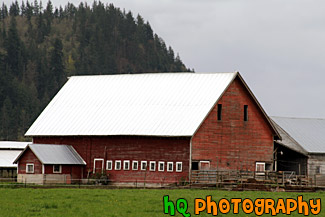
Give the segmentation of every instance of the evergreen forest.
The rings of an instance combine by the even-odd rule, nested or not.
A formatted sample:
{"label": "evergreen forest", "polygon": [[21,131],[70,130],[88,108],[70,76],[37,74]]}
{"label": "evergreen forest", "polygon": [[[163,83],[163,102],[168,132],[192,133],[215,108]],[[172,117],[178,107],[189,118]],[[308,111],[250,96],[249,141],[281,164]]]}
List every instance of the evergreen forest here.
{"label": "evergreen forest", "polygon": [[49,1],[44,5],[36,0],[33,2],[23,1],[19,4],[16,0],[10,5],[0,4],[0,140],[26,140],[23,135],[32,123],[66,81],[69,76],[78,75],[93,75],[156,72],[177,72],[192,71],[185,66],[178,55],[176,55],[171,47],[167,47],[165,43],[158,35],[154,33],[149,23],[144,20],[140,15],[134,16],[131,12],[127,12],[116,7],[112,4],[104,4],[96,1],[90,6],[85,3],[81,3],[77,6],[70,3],[64,6],[56,7]]}

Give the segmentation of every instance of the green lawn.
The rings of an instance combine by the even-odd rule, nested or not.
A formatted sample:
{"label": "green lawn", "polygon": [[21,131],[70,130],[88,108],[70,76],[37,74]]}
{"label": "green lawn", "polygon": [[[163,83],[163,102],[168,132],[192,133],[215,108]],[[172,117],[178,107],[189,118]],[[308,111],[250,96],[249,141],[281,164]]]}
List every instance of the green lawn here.
{"label": "green lawn", "polygon": [[[249,198],[253,199],[258,198],[297,198],[298,195],[303,195],[303,199],[306,200],[313,198],[320,198],[324,201],[325,197],[325,193],[321,192],[313,193],[291,193],[281,192],[277,193],[269,192],[258,192],[250,191],[242,192],[209,190],[192,190],[188,189],[176,190],[167,190],[161,189],[157,190],[147,189],[34,189],[28,188],[8,189],[2,188],[0,191],[0,217],[20,216],[91,216],[124,217],[122,216],[135,217],[171,216],[163,213],[163,195],[169,195],[169,199],[175,201],[179,198],[185,198],[188,202],[188,212],[193,216],[197,216],[194,213],[194,198],[204,198],[208,195],[211,195],[213,200],[217,201],[223,198]],[[245,214],[241,211],[239,215],[235,215],[231,212],[227,214],[218,214],[218,216],[236,216],[241,217],[256,216],[254,213],[250,214]],[[296,212],[289,216],[305,216]],[[212,214],[202,213],[199,216],[212,216]],[[319,214],[318,216],[325,216],[325,211]],[[276,216],[287,216],[289,215],[279,214]],[[176,216],[184,216],[177,213]],[[265,214],[261,216],[272,216]]]}

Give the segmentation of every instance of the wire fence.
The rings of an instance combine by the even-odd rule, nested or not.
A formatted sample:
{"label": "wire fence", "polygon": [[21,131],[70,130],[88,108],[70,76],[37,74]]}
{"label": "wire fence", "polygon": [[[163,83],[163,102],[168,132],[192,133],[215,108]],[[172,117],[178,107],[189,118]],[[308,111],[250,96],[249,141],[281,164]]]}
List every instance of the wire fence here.
{"label": "wire fence", "polygon": [[159,179],[123,179],[123,181],[110,180],[106,178],[87,179],[83,179],[57,178],[38,178],[40,177],[32,178],[30,177],[25,179],[17,181],[17,178],[0,178],[0,188],[25,188],[29,187],[34,188],[54,188],[58,187],[71,188],[181,188],[188,185],[188,181],[179,181],[176,177],[174,182],[165,178]]}
{"label": "wire fence", "polygon": [[293,171],[278,172],[268,171],[263,172],[255,171],[229,171],[207,170],[205,171],[199,170],[192,172],[191,181],[191,185],[200,187],[205,186],[214,186],[225,189],[238,190],[243,190],[247,189],[252,190],[270,190],[281,191],[287,190],[312,191],[316,188],[325,188],[325,175],[321,175],[315,176],[310,177],[306,175],[298,175]]}
{"label": "wire fence", "polygon": [[80,179],[71,179],[71,175],[57,177],[44,175],[37,177],[30,177],[17,180],[17,178],[0,178],[0,188],[21,188],[25,187],[40,188],[54,188],[58,187],[71,188],[207,188],[211,187],[215,188],[237,190],[243,190],[247,189],[252,190],[265,190],[269,191],[276,190],[276,191],[289,190],[309,191],[318,188],[325,188],[325,175],[316,175],[312,177],[309,177],[305,175],[297,175],[293,172],[288,171],[284,172],[273,172],[229,171],[207,170],[199,170],[195,171],[192,171],[191,176],[181,180],[175,177],[174,180],[169,177],[163,177],[160,179],[149,179],[145,177],[140,179],[129,178],[129,179],[124,178],[121,180],[111,180],[107,177]]}

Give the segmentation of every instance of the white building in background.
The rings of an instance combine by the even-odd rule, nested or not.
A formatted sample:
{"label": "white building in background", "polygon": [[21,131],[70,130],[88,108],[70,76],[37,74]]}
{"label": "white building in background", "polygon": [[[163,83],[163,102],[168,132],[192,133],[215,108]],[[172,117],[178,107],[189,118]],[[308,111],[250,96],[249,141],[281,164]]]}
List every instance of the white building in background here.
{"label": "white building in background", "polygon": [[17,157],[25,148],[30,142],[26,142],[8,141],[0,141],[0,178],[15,178],[17,175],[17,164],[13,164],[13,162]]}
{"label": "white building in background", "polygon": [[295,171],[297,174],[308,175],[308,177],[313,179],[318,186],[325,186],[325,119],[319,118],[305,118],[283,117],[271,117],[275,126],[280,133],[282,141],[275,140],[275,143],[277,154],[278,171]]}

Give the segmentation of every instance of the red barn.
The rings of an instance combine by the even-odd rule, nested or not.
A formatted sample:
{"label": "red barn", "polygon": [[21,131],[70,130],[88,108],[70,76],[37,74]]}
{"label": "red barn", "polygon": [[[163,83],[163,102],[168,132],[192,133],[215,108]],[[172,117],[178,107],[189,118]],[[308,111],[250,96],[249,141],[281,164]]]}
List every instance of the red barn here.
{"label": "red barn", "polygon": [[69,184],[72,182],[80,180],[83,176],[83,171],[86,164],[84,161],[72,146],[66,145],[33,144],[29,144],[20,154],[13,163],[18,163],[18,174],[17,181],[27,183],[47,184],[54,183],[65,183]]}
{"label": "red barn", "polygon": [[262,108],[238,72],[234,73],[211,73],[207,74],[191,73],[163,73],[120,75],[92,76],[75,76],[71,77],[29,129],[25,135],[33,138],[33,143],[40,144],[63,144],[73,146],[87,164],[83,172],[83,178],[95,173],[107,173],[112,181],[120,183],[173,183],[189,179],[192,170],[214,169],[223,170],[273,170],[273,143],[274,137],[279,137],[277,132]]}

